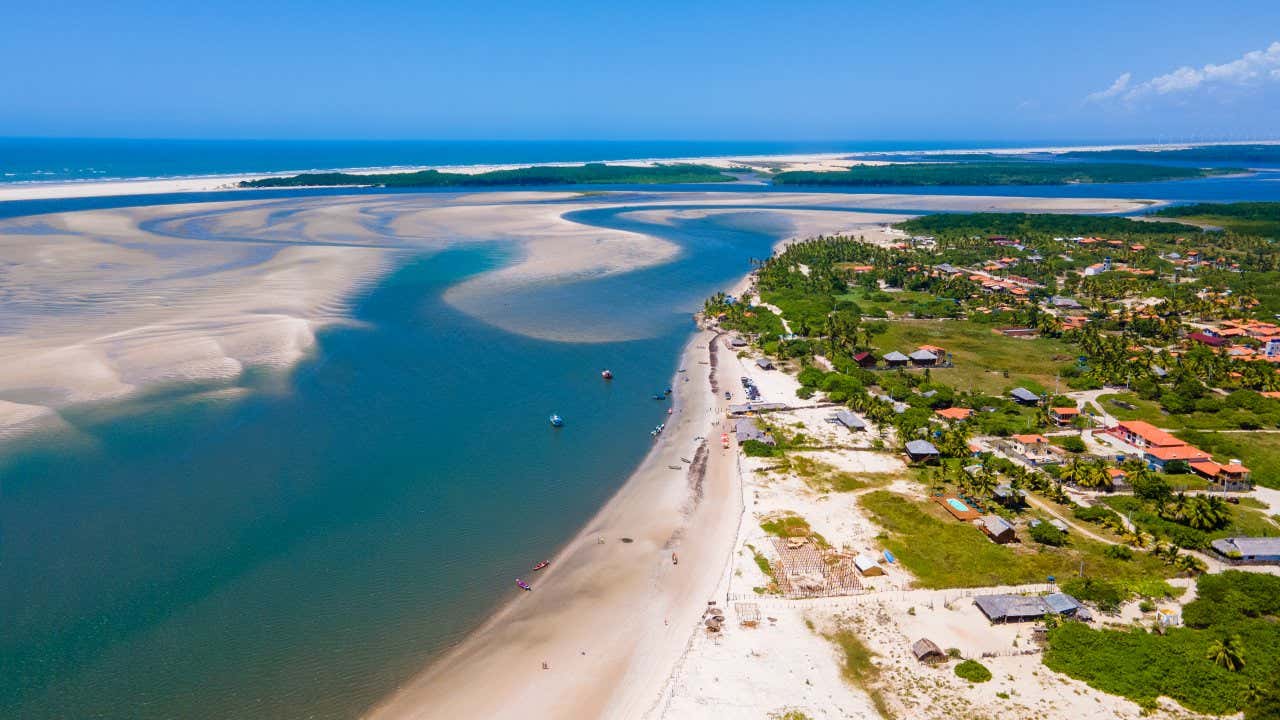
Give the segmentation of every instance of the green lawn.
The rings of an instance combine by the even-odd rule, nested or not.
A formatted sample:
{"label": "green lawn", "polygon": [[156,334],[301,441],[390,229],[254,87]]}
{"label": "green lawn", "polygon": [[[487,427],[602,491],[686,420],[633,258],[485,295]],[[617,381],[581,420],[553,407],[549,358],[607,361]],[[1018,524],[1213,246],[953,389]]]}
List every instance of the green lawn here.
{"label": "green lawn", "polygon": [[1251,470],[1254,481],[1261,486],[1280,489],[1280,433],[1267,432],[1223,433],[1186,431],[1177,434],[1180,438],[1204,450],[1212,453],[1221,460],[1238,459]]}
{"label": "green lawn", "polygon": [[863,495],[861,502],[885,532],[883,543],[918,580],[919,586],[927,588],[968,587],[1045,582],[1048,575],[1063,579],[1078,575],[1082,559],[1086,576],[1115,583],[1133,591],[1148,589],[1173,574],[1172,569],[1162,561],[1141,553],[1126,561],[1107,557],[1104,552],[1106,545],[1076,537],[1064,548],[1041,546],[1020,535],[1024,542],[1010,545],[997,545],[971,525],[957,521],[936,503],[929,501],[915,501],[884,489]]}
{"label": "green lawn", "polygon": [[1011,338],[991,332],[994,326],[962,320],[895,320],[886,332],[875,337],[873,341],[880,355],[892,350],[908,353],[923,344],[940,346],[953,354],[955,368],[935,370],[936,378],[961,390],[975,390],[994,395],[999,395],[1014,387],[1028,384],[1050,389],[1058,385],[1054,377],[1059,369],[1074,360],[1077,354],[1068,344],[1059,340],[1046,338],[1027,339]]}

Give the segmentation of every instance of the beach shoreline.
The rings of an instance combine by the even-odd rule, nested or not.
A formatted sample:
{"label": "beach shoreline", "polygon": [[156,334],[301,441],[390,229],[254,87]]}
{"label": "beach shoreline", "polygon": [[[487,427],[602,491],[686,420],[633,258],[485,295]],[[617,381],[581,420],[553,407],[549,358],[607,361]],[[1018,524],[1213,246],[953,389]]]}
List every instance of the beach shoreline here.
{"label": "beach shoreline", "polygon": [[531,578],[535,589],[510,598],[492,617],[365,716],[371,718],[417,718],[644,717],[648,713],[720,581],[741,514],[734,450],[722,448],[716,435],[724,429],[723,408],[713,395],[710,353],[718,334],[698,329],[683,348],[673,382],[675,403],[665,432],[610,499],[559,551],[548,569]]}

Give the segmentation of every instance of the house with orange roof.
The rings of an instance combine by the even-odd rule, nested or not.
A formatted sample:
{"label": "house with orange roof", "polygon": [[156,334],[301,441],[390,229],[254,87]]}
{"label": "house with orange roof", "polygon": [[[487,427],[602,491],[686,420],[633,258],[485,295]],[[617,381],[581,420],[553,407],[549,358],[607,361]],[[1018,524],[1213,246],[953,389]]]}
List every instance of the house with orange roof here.
{"label": "house with orange roof", "polygon": [[1140,449],[1159,447],[1171,447],[1184,446],[1185,442],[1145,421],[1135,420],[1120,422],[1109,431],[1123,441]]}
{"label": "house with orange roof", "polygon": [[1226,489],[1248,489],[1251,485],[1251,471],[1237,460],[1232,460],[1226,464],[1220,464],[1210,459],[1189,461],[1189,467],[1197,474]]}
{"label": "house with orange roof", "polygon": [[936,415],[948,421],[962,421],[967,419],[972,415],[973,411],[967,408],[953,407],[935,410]]}
{"label": "house with orange roof", "polygon": [[1152,469],[1162,470],[1171,462],[1180,461],[1190,464],[1198,461],[1211,460],[1211,455],[1193,446],[1182,444],[1184,445],[1157,447],[1147,447],[1144,453],[1144,459]]}
{"label": "house with orange roof", "polygon": [[1037,456],[1046,452],[1049,445],[1048,439],[1042,435],[1036,434],[1019,434],[1009,437],[1013,447],[1017,453],[1026,456]]}
{"label": "house with orange roof", "polygon": [[1049,412],[1050,418],[1057,426],[1066,426],[1072,424],[1080,415],[1080,411],[1075,407],[1059,407],[1057,408],[1050,408]]}

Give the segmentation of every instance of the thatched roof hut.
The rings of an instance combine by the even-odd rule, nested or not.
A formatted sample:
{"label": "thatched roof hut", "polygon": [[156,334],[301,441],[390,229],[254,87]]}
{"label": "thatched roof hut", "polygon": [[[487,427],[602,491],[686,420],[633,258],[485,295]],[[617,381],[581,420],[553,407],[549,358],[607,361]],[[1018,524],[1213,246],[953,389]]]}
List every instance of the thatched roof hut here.
{"label": "thatched roof hut", "polygon": [[928,663],[941,662],[946,660],[946,655],[934,642],[926,638],[921,638],[911,645],[913,654],[918,661]]}

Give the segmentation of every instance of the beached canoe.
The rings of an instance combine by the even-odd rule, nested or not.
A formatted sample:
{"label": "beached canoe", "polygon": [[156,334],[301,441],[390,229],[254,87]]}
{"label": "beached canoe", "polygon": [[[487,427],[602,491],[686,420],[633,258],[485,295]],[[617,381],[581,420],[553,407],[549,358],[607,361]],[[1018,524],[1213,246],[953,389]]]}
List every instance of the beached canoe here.
{"label": "beached canoe", "polygon": [[523,590],[527,591],[531,591],[532,587],[526,582],[521,579],[517,578],[514,583]]}

